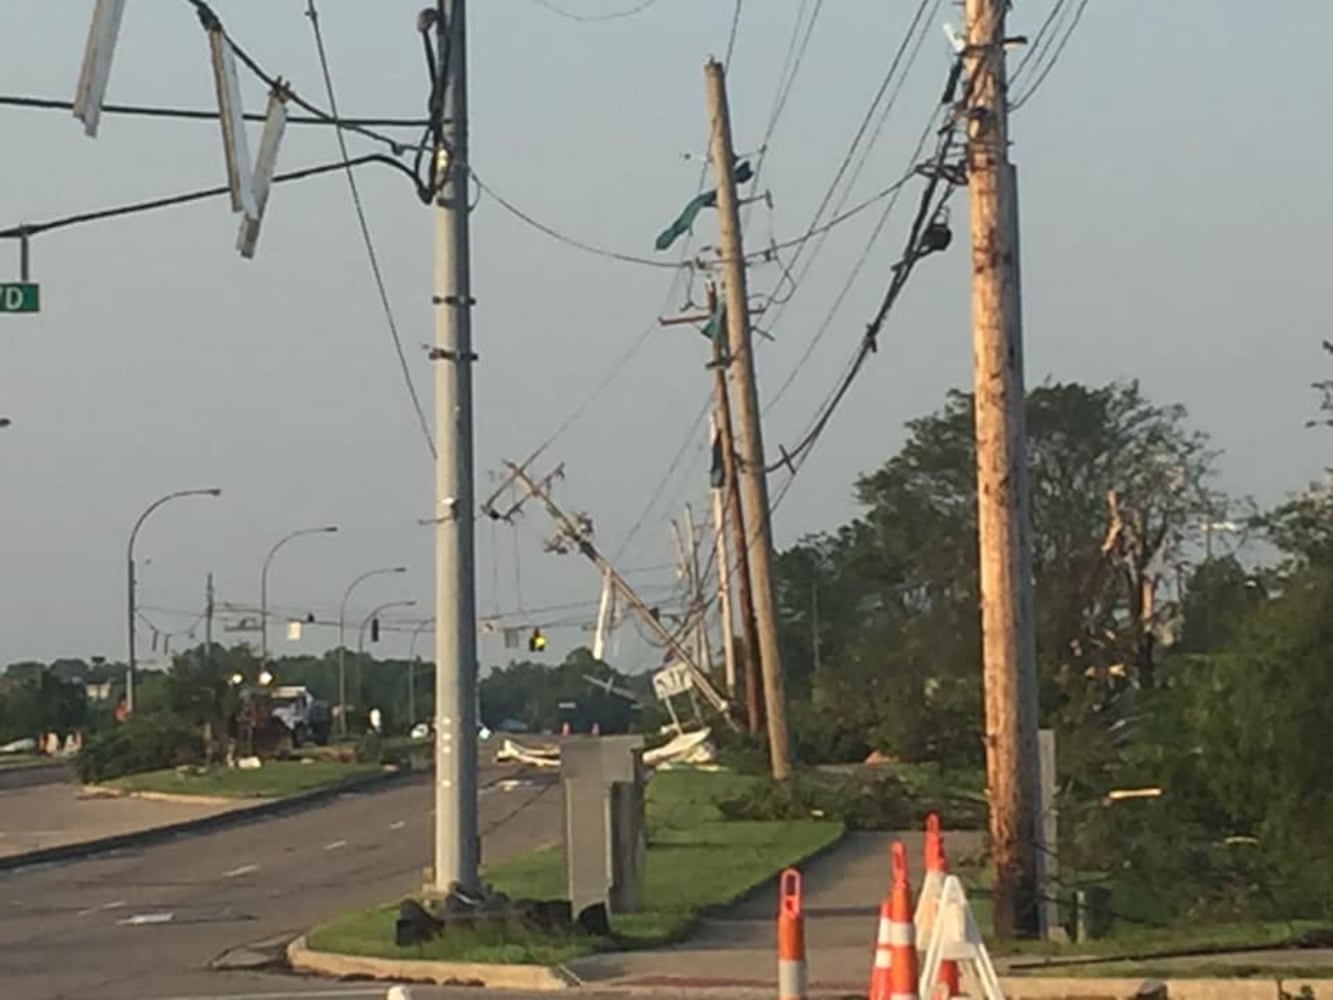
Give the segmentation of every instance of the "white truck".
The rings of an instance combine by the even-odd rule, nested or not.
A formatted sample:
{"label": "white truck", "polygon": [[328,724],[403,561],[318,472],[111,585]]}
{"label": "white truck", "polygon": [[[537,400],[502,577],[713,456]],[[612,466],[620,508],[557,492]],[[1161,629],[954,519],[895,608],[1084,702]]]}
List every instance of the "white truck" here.
{"label": "white truck", "polygon": [[309,741],[323,746],[328,742],[331,729],[331,714],[327,705],[315,698],[305,685],[287,685],[274,688],[269,695],[270,714],[282,723],[291,732],[293,747],[299,747]]}

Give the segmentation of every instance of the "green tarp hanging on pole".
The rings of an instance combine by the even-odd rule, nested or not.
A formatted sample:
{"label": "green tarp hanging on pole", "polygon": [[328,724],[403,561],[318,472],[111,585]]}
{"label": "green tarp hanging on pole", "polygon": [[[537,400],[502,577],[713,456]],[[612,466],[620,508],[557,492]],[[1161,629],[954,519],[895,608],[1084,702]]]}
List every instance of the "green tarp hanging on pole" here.
{"label": "green tarp hanging on pole", "polygon": [[[681,236],[690,230],[700,211],[707,207],[716,206],[717,194],[715,189],[700,194],[691,200],[676,219],[664,230],[659,234],[655,242],[655,248],[659,251],[665,251]],[[750,162],[746,160],[737,165],[735,172],[735,183],[744,183],[752,179],[754,173]]]}

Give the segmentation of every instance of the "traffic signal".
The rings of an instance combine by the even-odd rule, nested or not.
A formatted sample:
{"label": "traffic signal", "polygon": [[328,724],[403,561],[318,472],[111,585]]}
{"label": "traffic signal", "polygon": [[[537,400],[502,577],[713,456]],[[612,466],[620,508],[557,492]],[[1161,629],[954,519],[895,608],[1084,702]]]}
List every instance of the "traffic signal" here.
{"label": "traffic signal", "polygon": [[529,640],[529,650],[532,652],[541,652],[545,650],[547,645],[547,640],[539,628],[534,628],[533,632]]}
{"label": "traffic signal", "polygon": [[373,643],[379,641],[380,629],[378,617],[371,620],[371,640]]}

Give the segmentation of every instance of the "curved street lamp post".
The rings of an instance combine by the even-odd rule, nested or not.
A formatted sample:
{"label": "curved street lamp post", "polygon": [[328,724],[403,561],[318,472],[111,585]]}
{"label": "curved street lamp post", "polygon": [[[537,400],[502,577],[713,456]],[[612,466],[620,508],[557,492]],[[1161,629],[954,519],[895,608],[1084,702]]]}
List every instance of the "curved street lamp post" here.
{"label": "curved street lamp post", "polygon": [[362,581],[381,575],[407,573],[406,566],[397,566],[367,571],[356,577],[346,589],[340,606],[339,621],[339,653],[338,662],[339,684],[339,734],[346,737],[346,679],[345,656],[346,652],[345,631],[345,619],[348,601],[353,591]]}
{"label": "curved street lamp post", "polygon": [[261,666],[266,669],[268,665],[267,610],[267,576],[273,558],[284,545],[298,537],[315,534],[334,533],[339,530],[337,524],[328,526],[299,529],[291,532],[280,539],[269,551],[264,561],[261,574],[260,600],[261,614]]}
{"label": "curved street lamp post", "polygon": [[175,499],[198,496],[218,497],[222,494],[220,488],[209,488],[177,491],[162,496],[147,507],[140,515],[133,527],[127,546],[127,601],[128,657],[126,684],[126,712],[133,712],[137,661],[135,628],[136,612],[136,586],[134,548],[138,533],[148,517],[161,506]]}
{"label": "curved street lamp post", "polygon": [[416,651],[417,642],[421,634],[426,628],[435,626],[435,618],[431,617],[420,622],[413,633],[409,651],[408,676],[408,694],[410,725],[416,726],[415,677],[416,664],[421,661]]}
{"label": "curved street lamp post", "polygon": [[364,642],[366,629],[385,611],[394,608],[408,608],[416,606],[416,600],[397,600],[382,604],[372,610],[363,620],[358,631],[358,652],[357,671],[358,683],[357,687],[359,695],[363,666],[362,659],[364,655]]}

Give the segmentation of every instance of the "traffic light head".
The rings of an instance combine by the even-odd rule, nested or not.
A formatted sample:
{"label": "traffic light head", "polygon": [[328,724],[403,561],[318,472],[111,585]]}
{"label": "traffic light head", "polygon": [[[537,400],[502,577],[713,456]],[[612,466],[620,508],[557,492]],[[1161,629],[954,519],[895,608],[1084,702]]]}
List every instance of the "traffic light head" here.
{"label": "traffic light head", "polygon": [[371,642],[379,642],[380,628],[378,617],[371,620]]}
{"label": "traffic light head", "polygon": [[535,627],[529,641],[529,650],[532,652],[540,652],[546,650],[547,641],[540,629]]}

